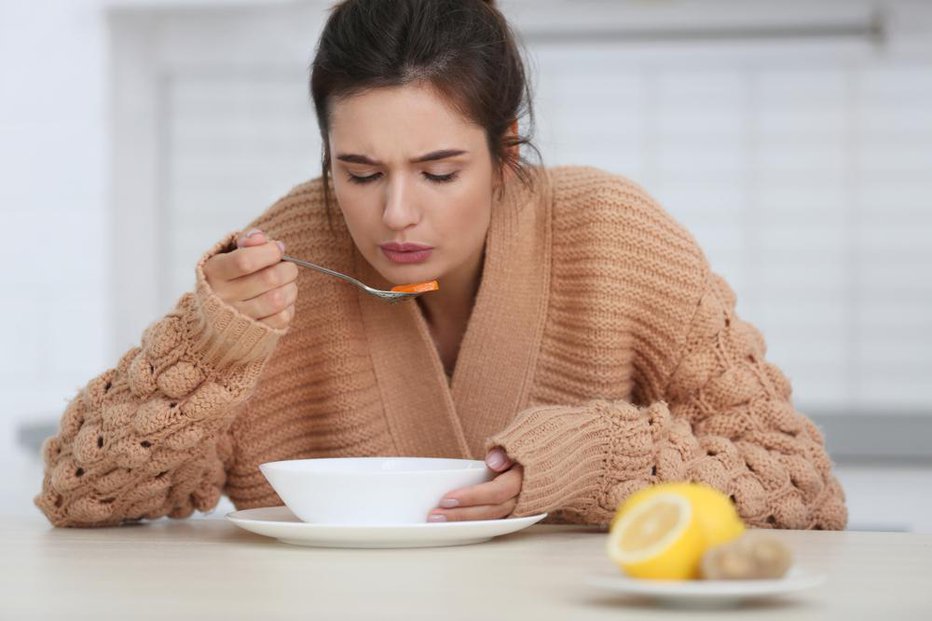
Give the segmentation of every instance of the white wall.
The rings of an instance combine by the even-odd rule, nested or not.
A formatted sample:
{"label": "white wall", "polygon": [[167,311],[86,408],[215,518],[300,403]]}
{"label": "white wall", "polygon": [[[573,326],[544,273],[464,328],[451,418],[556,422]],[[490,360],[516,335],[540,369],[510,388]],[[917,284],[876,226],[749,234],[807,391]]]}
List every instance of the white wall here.
{"label": "white wall", "polygon": [[[5,0],[0,3],[0,203],[3,231],[0,246],[0,386],[0,466],[17,491],[17,503],[26,497],[25,487],[35,490],[36,480],[23,481],[27,468],[15,446],[15,424],[61,411],[68,398],[93,375],[108,365],[109,290],[107,285],[109,225],[107,217],[107,101],[105,34],[99,0],[33,0],[18,2]],[[10,507],[10,497],[0,496],[0,511]]]}
{"label": "white wall", "polygon": [[[0,392],[0,469],[9,475],[0,489],[0,512],[27,509],[37,488],[34,459],[23,455],[15,440],[20,424],[56,419],[69,399],[92,377],[114,364],[114,308],[110,284],[113,262],[121,259],[112,255],[113,223],[110,199],[110,63],[106,14],[108,8],[236,5],[242,2],[227,0],[0,0],[0,215],[3,228],[0,234]],[[250,0],[250,4],[281,4],[273,0]]]}

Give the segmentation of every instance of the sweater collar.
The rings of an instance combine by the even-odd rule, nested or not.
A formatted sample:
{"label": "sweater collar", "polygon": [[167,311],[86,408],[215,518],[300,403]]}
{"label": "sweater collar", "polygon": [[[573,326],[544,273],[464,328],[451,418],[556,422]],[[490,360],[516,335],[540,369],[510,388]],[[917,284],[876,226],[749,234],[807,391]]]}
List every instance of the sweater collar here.
{"label": "sweater collar", "polygon": [[[550,223],[551,195],[549,174],[540,168],[533,192],[514,181],[508,183],[503,197],[494,205],[486,242],[482,280],[458,355],[452,381],[448,381],[425,320],[417,304],[410,302],[389,304],[360,292],[358,297],[366,335],[386,418],[398,450],[404,455],[483,458],[486,438],[504,428],[527,403],[546,313],[550,273]],[[383,288],[390,284],[354,249],[354,268],[363,281]]]}

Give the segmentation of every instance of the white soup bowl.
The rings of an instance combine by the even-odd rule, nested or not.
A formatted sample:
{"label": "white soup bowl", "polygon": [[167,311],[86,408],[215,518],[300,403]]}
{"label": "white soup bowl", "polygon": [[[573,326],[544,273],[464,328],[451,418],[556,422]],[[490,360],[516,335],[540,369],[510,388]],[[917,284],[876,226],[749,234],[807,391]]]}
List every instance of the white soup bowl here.
{"label": "white soup bowl", "polygon": [[364,457],[360,458],[330,458],[291,460],[262,463],[259,468],[286,506],[302,521],[320,524],[361,525],[391,525],[425,523],[429,512],[436,507],[445,494],[459,488],[475,485],[491,480],[494,474],[482,460],[404,457]]}

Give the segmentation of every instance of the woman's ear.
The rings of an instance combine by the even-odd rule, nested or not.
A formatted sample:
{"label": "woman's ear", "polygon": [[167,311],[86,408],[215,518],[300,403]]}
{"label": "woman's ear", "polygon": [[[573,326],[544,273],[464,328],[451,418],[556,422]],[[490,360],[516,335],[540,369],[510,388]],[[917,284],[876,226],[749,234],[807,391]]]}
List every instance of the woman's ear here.
{"label": "woman's ear", "polygon": [[520,157],[520,145],[517,143],[519,135],[519,128],[518,121],[517,119],[512,122],[507,135],[507,142],[512,144],[507,148],[507,155],[510,161],[517,161]]}
{"label": "woman's ear", "polygon": [[503,183],[509,182],[514,175],[514,170],[508,163],[515,162],[520,158],[520,146],[517,142],[519,128],[517,120],[514,120],[510,126],[503,140],[507,146],[504,152],[504,161],[502,162],[501,179]]}

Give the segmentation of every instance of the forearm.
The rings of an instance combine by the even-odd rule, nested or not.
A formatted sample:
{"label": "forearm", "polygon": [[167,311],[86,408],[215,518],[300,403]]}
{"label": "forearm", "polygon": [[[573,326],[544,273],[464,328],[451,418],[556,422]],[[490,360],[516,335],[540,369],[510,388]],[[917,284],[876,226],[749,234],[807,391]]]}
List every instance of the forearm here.
{"label": "forearm", "polygon": [[663,401],[641,408],[625,402],[594,401],[577,407],[547,407],[528,410],[507,430],[490,439],[489,444],[502,446],[514,460],[524,465],[525,478],[515,515],[560,511],[567,520],[607,525],[621,501],[638,489],[664,481],[700,481],[731,495],[741,516],[750,526],[837,529],[845,526],[844,498],[820,439],[798,414],[799,431],[787,438],[774,429],[748,431],[729,439],[727,429],[722,434],[697,432],[689,419],[672,414]]}
{"label": "forearm", "polygon": [[[66,526],[110,525],[146,517],[189,515],[194,509],[205,510],[216,504],[224,478],[223,462],[227,449],[223,435],[238,407],[255,387],[262,369],[281,333],[242,315],[211,294],[199,266],[197,290],[182,297],[174,311],[147,329],[139,346],[124,354],[118,365],[92,380],[69,404],[61,420],[59,433],[44,443],[45,473],[42,490],[35,502],[54,524]],[[221,251],[221,243],[212,252]]]}

